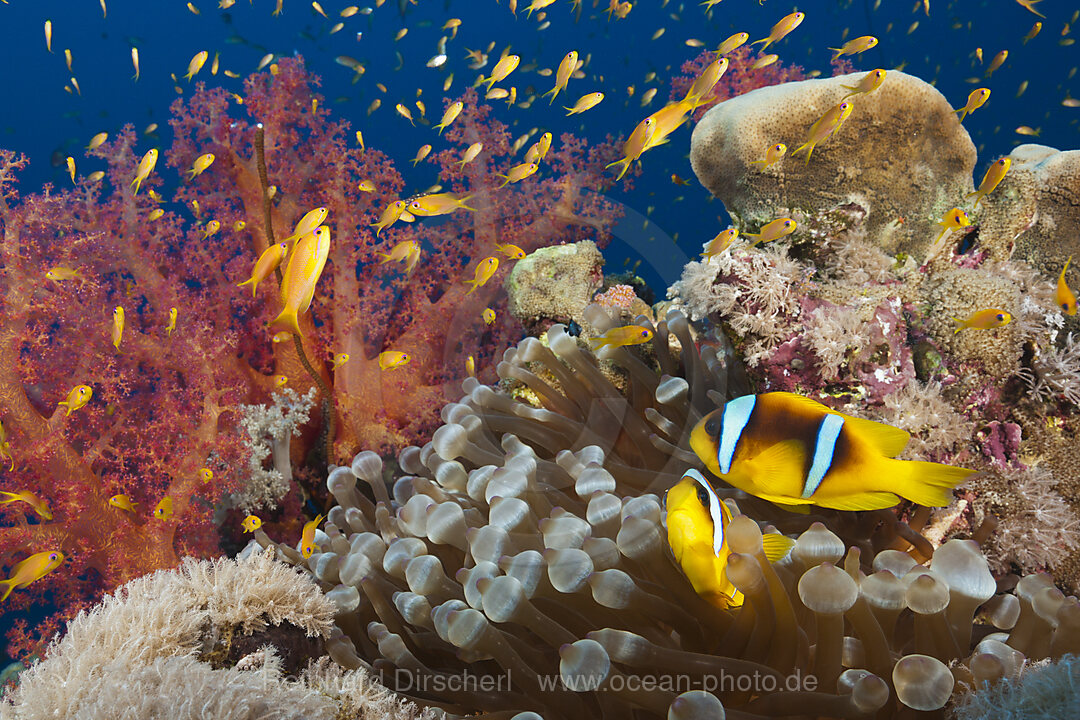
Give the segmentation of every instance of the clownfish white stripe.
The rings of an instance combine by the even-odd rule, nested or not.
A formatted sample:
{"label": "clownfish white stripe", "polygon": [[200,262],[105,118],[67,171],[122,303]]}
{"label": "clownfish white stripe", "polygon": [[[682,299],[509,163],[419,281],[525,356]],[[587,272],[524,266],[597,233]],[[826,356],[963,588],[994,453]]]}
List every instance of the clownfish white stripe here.
{"label": "clownfish white stripe", "polygon": [[684,474],[684,478],[688,476],[694,479],[697,484],[704,489],[708,497],[710,517],[713,525],[713,549],[714,555],[719,556],[724,540],[724,526],[722,512],[720,505],[721,501],[712,487],[700,472],[694,469],[687,469]]}
{"label": "clownfish white stripe", "polygon": [[815,443],[813,459],[809,472],[805,480],[802,495],[803,499],[811,497],[818,488],[831,466],[833,460],[836,444],[844,424],[844,418],[836,414],[826,414],[820,424]]}
{"label": "clownfish white stripe", "polygon": [[729,473],[737,445],[755,407],[756,401],[756,395],[747,395],[735,399],[727,403],[724,407],[721,422],[721,432],[718,450],[718,462],[721,473],[725,475]]}

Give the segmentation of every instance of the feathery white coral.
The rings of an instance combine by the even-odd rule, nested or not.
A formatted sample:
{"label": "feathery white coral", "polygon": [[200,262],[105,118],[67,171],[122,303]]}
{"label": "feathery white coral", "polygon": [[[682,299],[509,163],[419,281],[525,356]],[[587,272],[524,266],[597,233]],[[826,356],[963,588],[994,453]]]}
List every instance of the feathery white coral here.
{"label": "feathery white coral", "polygon": [[911,434],[911,439],[899,457],[906,460],[928,460],[939,457],[941,453],[952,453],[971,440],[975,430],[974,422],[954,409],[942,394],[942,385],[935,381],[924,384],[913,379],[902,388],[884,397],[884,406],[873,411],[874,419],[905,430]]}
{"label": "feathery white coral", "polygon": [[1055,345],[1040,349],[1033,361],[1032,369],[1023,368],[1018,374],[1025,383],[1034,398],[1045,401],[1055,401],[1061,398],[1076,406],[1080,406],[1080,342],[1075,340],[1073,334],[1069,333],[1066,337],[1062,348]]}
{"label": "feathery white coral", "polygon": [[[277,501],[288,492],[292,478],[291,464],[289,455],[291,436],[299,434],[299,428],[308,421],[310,411],[314,404],[317,391],[314,387],[303,397],[289,387],[273,396],[273,405],[246,405],[240,407],[241,419],[239,425],[247,437],[247,477],[243,489],[231,499],[244,513],[250,513],[259,508],[275,506]],[[271,467],[265,467],[268,457],[271,461]]]}

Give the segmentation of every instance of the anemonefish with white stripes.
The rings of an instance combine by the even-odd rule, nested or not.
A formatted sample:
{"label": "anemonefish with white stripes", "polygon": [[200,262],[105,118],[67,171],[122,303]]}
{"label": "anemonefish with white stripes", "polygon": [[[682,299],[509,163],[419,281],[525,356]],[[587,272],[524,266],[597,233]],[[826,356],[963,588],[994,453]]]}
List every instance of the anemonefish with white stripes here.
{"label": "anemonefish with white stripes", "polygon": [[[743,605],[743,594],[727,579],[726,570],[730,553],[726,537],[726,530],[733,514],[705,477],[698,470],[688,469],[679,482],[668,490],[665,499],[668,541],[674,556],[697,593],[715,606],[721,608],[735,608]],[[771,563],[785,557],[794,544],[794,540],[778,533],[763,534],[763,551]]]}
{"label": "anemonefish with white stripes", "polygon": [[870,510],[892,507],[904,499],[924,506],[941,507],[952,501],[951,490],[974,471],[937,463],[894,459],[909,441],[909,434],[899,428],[839,413],[809,398],[790,393],[776,392],[738,397],[704,417],[692,431],[690,445],[709,470],[733,486],[795,512],[808,512],[808,504],[841,510]]}

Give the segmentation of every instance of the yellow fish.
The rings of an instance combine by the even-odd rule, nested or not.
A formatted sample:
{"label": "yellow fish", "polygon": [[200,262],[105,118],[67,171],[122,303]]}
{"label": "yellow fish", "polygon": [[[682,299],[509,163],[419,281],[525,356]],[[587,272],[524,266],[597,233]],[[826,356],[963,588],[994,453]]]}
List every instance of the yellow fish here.
{"label": "yellow fish", "polygon": [[1001,50],[993,58],[985,74],[985,77],[989,78],[995,70],[999,69],[1008,57],[1008,50]]}
{"label": "yellow fish", "polygon": [[337,353],[332,355],[332,363],[331,370],[336,370],[345,364],[350,361],[350,355],[346,353]]}
{"label": "yellow fish", "polygon": [[512,260],[520,260],[526,257],[525,251],[517,245],[510,243],[502,244],[496,243],[495,247],[497,251],[503,253],[508,258]]}
{"label": "yellow fish", "polygon": [[216,219],[208,222],[204,228],[202,240],[206,240],[220,230],[220,222]]}
{"label": "yellow fish", "polygon": [[505,175],[497,174],[497,176],[503,179],[503,183],[499,187],[503,187],[508,184],[519,182],[531,176],[537,171],[538,167],[537,163],[534,162],[530,163],[523,163],[513,166]]}
{"label": "yellow fish", "polygon": [[656,131],[657,124],[655,118],[651,115],[640,122],[631,133],[622,148],[623,158],[607,165],[605,169],[617,166],[621,166],[616,180],[621,179],[632,163],[639,158],[652,138]]}
{"label": "yellow fish", "polygon": [[1034,5],[1042,1],[1043,0],[1016,0],[1017,4],[1040,17],[1046,18],[1045,16],[1034,9]]}
{"label": "yellow fish", "polygon": [[966,328],[973,328],[983,330],[995,329],[1009,324],[1012,318],[1011,314],[1003,310],[996,308],[987,308],[973,312],[967,319],[951,318],[960,325],[954,330],[955,334]]}
{"label": "yellow fish", "polygon": [[464,165],[475,159],[483,149],[483,142],[475,142],[466,149],[462,156],[462,158],[458,163],[459,169],[463,169]]}
{"label": "yellow fish", "polygon": [[209,166],[213,164],[216,156],[212,153],[205,153],[197,158],[193,164],[192,168],[188,171],[189,175],[189,180],[193,179],[204,172]]}
{"label": "yellow fish", "polygon": [[682,101],[695,109],[708,102],[707,98],[726,71],[729,65],[729,60],[725,57],[719,57],[707,66],[695,80]]}
{"label": "yellow fish", "polygon": [[604,347],[611,347],[616,348],[625,346],[643,344],[653,338],[653,330],[636,325],[628,325],[610,329],[601,335],[590,339],[590,347],[594,352]]}
{"label": "yellow fish", "polygon": [[86,146],[86,150],[94,150],[101,146],[108,138],[108,132],[100,132],[91,138],[90,143]]}
{"label": "yellow fish", "polygon": [[9,471],[14,471],[15,463],[11,450],[10,444],[6,436],[6,431],[1,421],[0,423],[0,458],[4,458],[8,459],[10,464]]}
{"label": "yellow fish", "polygon": [[848,97],[859,96],[871,93],[882,85],[887,75],[887,71],[883,69],[876,69],[867,73],[856,86],[841,85],[850,92],[841,99],[845,101]]}
{"label": "yellow fish", "polygon": [[473,355],[469,355],[466,359],[465,363],[465,367],[466,373],[468,377],[475,377],[475,359]]}
{"label": "yellow fish", "polygon": [[369,193],[374,192],[376,188],[374,182],[369,179],[366,179],[361,181],[358,185],[358,189],[362,192]]}
{"label": "yellow fish", "polygon": [[498,268],[499,264],[498,258],[494,257],[488,257],[480,262],[475,270],[474,279],[464,283],[472,286],[466,295],[472,294],[475,290],[484,285],[494,275]]}
{"label": "yellow fish", "polygon": [[551,104],[560,92],[566,88],[569,80],[577,68],[578,62],[578,55],[577,51],[573,50],[567,53],[560,63],[556,73],[556,83],[552,90],[541,96],[544,97],[551,95],[551,99],[548,104]]}
{"label": "yellow fish", "polygon": [[382,230],[392,225],[401,217],[407,206],[406,202],[402,200],[397,200],[390,203],[383,211],[379,219],[376,223],[371,224],[371,226],[377,228],[377,238]]}
{"label": "yellow fish", "polygon": [[441,136],[444,129],[454,122],[462,110],[464,106],[462,101],[457,101],[448,106],[441,119],[439,124],[435,126]]}
{"label": "yellow fish", "polygon": [[545,132],[536,143],[533,144],[527,152],[524,163],[538,163],[544,159],[550,149],[553,135],[549,132]]}
{"label": "yellow fish", "polygon": [[496,320],[496,314],[494,310],[490,308],[485,308],[482,313],[482,318],[486,325],[493,325]]}
{"label": "yellow fish", "polygon": [[745,44],[749,38],[749,34],[745,32],[740,32],[732,35],[725,39],[717,49],[716,53],[720,55],[726,55]]}
{"label": "yellow fish", "polygon": [[1072,256],[1070,255],[1065,264],[1058,279],[1055,295],[1055,301],[1065,314],[1072,316],[1077,314],[1077,303],[1076,298],[1064,279]]}
{"label": "yellow fish", "polygon": [[977,197],[973,206],[977,208],[978,203],[995,190],[998,185],[1006,175],[1011,165],[1011,159],[1006,157],[998,160],[992,164],[985,174],[983,179],[978,189],[973,192],[968,194],[967,197]]}
{"label": "yellow fish", "polygon": [[848,41],[840,48],[827,48],[835,53],[832,59],[834,62],[844,55],[854,55],[873,48],[878,45],[878,39],[873,36],[867,35],[858,37]]}
{"label": "yellow fish", "polygon": [[292,244],[291,243],[315,231],[326,219],[328,215],[328,208],[324,207],[318,207],[306,213],[300,220],[295,227],[291,235],[281,241]]}
{"label": "yellow fish", "polygon": [[125,313],[122,306],[118,306],[114,308],[113,319],[111,334],[111,342],[118,351],[121,342],[125,324]]}
{"label": "yellow fish", "polygon": [[935,243],[939,241],[951,230],[958,229],[970,226],[971,223],[966,213],[961,208],[955,208],[945,213],[941,220],[937,224],[942,227],[942,231],[936,239]]}
{"label": "yellow fish", "polygon": [[805,18],[805,14],[801,12],[793,12],[783,18],[774,25],[766,38],[750,43],[753,45],[760,43],[764,43],[762,51],[766,50],[771,44],[780,40],[800,25]]}
{"label": "yellow fish", "polygon": [[47,51],[52,53],[51,45],[52,39],[52,25],[51,20],[46,20],[44,24],[44,30],[45,34]]}
{"label": "yellow fish", "polygon": [[155,148],[148,151],[143,157],[138,165],[136,175],[132,183],[135,189],[133,194],[137,195],[141,186],[141,182],[146,179],[153,170],[156,164],[158,156],[158,150]]}
{"label": "yellow fish", "polygon": [[965,106],[952,110],[960,114],[959,120],[963,121],[966,116],[983,105],[989,97],[991,92],[989,88],[978,88],[969,93]]}
{"label": "yellow fish", "polygon": [[[731,511],[700,472],[689,468],[677,484],[667,491],[664,502],[667,515],[667,536],[673,555],[697,593],[713,605],[722,609],[741,607],[744,601],[743,596],[728,579],[725,572],[730,554],[725,532],[732,518]],[[794,540],[778,533],[765,533],[762,537],[765,556],[771,563],[784,558],[794,545]]]}
{"label": "yellow fish", "polygon": [[806,164],[808,164],[813,151],[815,147],[837,131],[853,110],[853,104],[847,101],[843,101],[831,108],[811,126],[807,141],[792,153],[792,157],[806,149]]}
{"label": "yellow fish", "polygon": [[176,328],[177,316],[178,312],[176,307],[170,307],[168,315],[168,321],[166,327],[167,336],[170,337],[172,332]]}
{"label": "yellow fish", "polygon": [[262,526],[262,522],[260,518],[250,513],[242,522],[241,524],[245,533],[249,532],[253,532]]}
{"label": "yellow fish", "polygon": [[72,183],[75,184],[76,172],[76,167],[74,158],[70,156],[66,157],[66,164],[69,174]]}
{"label": "yellow fish", "polygon": [[436,193],[417,197],[411,200],[407,206],[408,212],[416,216],[423,217],[437,216],[451,213],[459,209],[475,211],[475,208],[470,207],[465,204],[473,195],[459,195],[452,193]]}
{"label": "yellow fish", "polygon": [[533,11],[543,9],[553,4],[556,0],[532,0],[531,4],[526,8],[527,12],[527,17],[530,18]]}
{"label": "yellow fish", "polygon": [[275,387],[280,388],[285,387],[288,383],[288,376],[282,374],[278,374],[273,376],[273,383]]}
{"label": "yellow fish", "polygon": [[126,494],[118,494],[108,498],[108,505],[130,512],[136,512],[136,502],[134,504]]}
{"label": "yellow fish", "polygon": [[36,514],[46,520],[51,520],[53,516],[48,506],[47,501],[41,499],[32,492],[28,490],[23,490],[16,493],[4,491],[0,491],[0,505],[16,502],[23,502],[27,504],[34,510]]}
{"label": "yellow fish", "polygon": [[704,246],[704,252],[700,253],[703,258],[711,258],[721,253],[729,247],[739,235],[739,231],[735,228],[730,228],[721,232],[711,240]]}
{"label": "yellow fish", "polygon": [[265,250],[256,261],[250,278],[238,284],[238,288],[250,284],[252,288],[252,297],[255,298],[258,284],[266,279],[284,260],[288,251],[288,243],[281,242]]}
{"label": "yellow fish", "polygon": [[1042,22],[1036,21],[1026,35],[1022,38],[1023,44],[1025,44],[1032,39],[1034,39],[1038,35],[1042,28]]}
{"label": "yellow fish", "polygon": [[378,359],[381,370],[388,371],[396,369],[409,363],[412,357],[407,353],[399,351],[384,351],[379,354]]}
{"label": "yellow fish", "polygon": [[767,150],[765,158],[761,160],[752,161],[751,164],[761,164],[763,169],[767,168],[779,161],[786,155],[787,147],[784,143],[778,143],[770,146]]}
{"label": "yellow fish", "polygon": [[68,394],[65,400],[57,404],[67,408],[65,416],[69,415],[74,411],[84,407],[92,397],[92,389],[87,385],[76,385]]}
{"label": "yellow fish", "polygon": [[594,107],[604,99],[605,95],[601,92],[594,92],[583,95],[579,98],[572,107],[563,107],[567,111],[567,116],[578,114],[582,113]]}
{"label": "yellow fish", "polygon": [[922,506],[943,507],[952,500],[951,490],[974,471],[936,463],[893,459],[905,448],[910,434],[895,427],[838,413],[812,399],[785,392],[740,396],[702,418],[690,435],[690,446],[713,473],[735,487],[793,511],[804,511],[797,506],[814,505],[841,510],[871,510],[895,506],[903,498]]}
{"label": "yellow fish", "polygon": [[751,65],[751,69],[754,70],[761,69],[777,62],[779,58],[778,54],[773,53],[761,56]]}
{"label": "yellow fish", "polygon": [[154,518],[165,521],[169,520],[174,516],[173,507],[173,499],[167,495],[157,504],[152,512]]}
{"label": "yellow fish", "polygon": [[793,220],[789,218],[779,218],[770,222],[761,228],[760,232],[756,234],[747,234],[748,237],[753,237],[758,238],[751,245],[751,247],[761,244],[771,242],[791,234],[797,229],[797,223]]}
{"label": "yellow fish", "polygon": [[391,250],[389,254],[376,251],[376,254],[381,258],[380,264],[392,262],[406,262],[406,272],[411,270],[415,265],[420,256],[421,248],[419,244],[412,240],[405,240],[395,245]]}
{"label": "yellow fish", "polygon": [[317,283],[325,265],[329,253],[330,241],[330,230],[325,226],[321,226],[314,231],[298,240],[282,279],[280,296],[283,308],[281,312],[270,324],[271,333],[287,329],[297,335],[302,335],[298,322],[298,316],[308,310],[312,301]]}
{"label": "yellow fish", "polygon": [[0,581],[0,586],[6,586],[2,596],[0,596],[0,602],[5,601],[14,589],[22,589],[41,578],[58,567],[63,561],[65,557],[63,553],[57,550],[36,553],[16,564],[12,570],[11,575],[7,580]]}
{"label": "yellow fish", "polygon": [[518,66],[521,58],[517,55],[508,55],[501,58],[496,64],[493,69],[490,77],[483,82],[488,82],[488,89],[490,90],[494,83],[499,82],[511,74]]}
{"label": "yellow fish", "polygon": [[189,62],[187,75],[183,76],[190,82],[193,78],[202,68],[208,58],[208,52],[204,50],[195,54]]}
{"label": "yellow fish", "polygon": [[212,470],[204,467],[200,469],[198,474],[200,479],[203,483],[207,483],[213,480],[214,474]]}
{"label": "yellow fish", "polygon": [[155,208],[150,212],[148,216],[148,220],[152,222],[163,217],[165,211],[161,208]]}
{"label": "yellow fish", "polygon": [[325,517],[320,514],[314,519],[306,523],[303,528],[300,544],[300,550],[303,557],[308,558],[313,554],[316,548],[315,543],[315,532],[318,525]]}
{"label": "yellow fish", "polygon": [[428,156],[432,150],[432,146],[430,144],[426,144],[421,146],[418,150],[416,155],[412,161],[415,168],[418,163]]}
{"label": "yellow fish", "polygon": [[56,282],[60,282],[78,279],[81,281],[85,281],[79,270],[70,268],[63,266],[55,266],[45,273],[47,279]]}

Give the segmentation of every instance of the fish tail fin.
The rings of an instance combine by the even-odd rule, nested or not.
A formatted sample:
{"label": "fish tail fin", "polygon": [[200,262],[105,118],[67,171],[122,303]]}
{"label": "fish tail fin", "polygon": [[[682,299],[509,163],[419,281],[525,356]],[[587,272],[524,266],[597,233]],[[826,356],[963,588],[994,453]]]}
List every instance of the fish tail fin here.
{"label": "fish tail fin", "polygon": [[563,109],[568,111],[566,116],[569,116],[575,114],[573,108],[569,107],[563,106]]}
{"label": "fish tail fin", "polygon": [[248,285],[252,285],[252,298],[256,297],[257,283],[254,278],[245,281],[237,284],[237,287],[242,287]]}
{"label": "fish tail fin", "polygon": [[7,586],[3,593],[0,597],[0,602],[6,600],[13,590],[15,586],[14,579],[0,581],[0,586]]}
{"label": "fish tail fin", "polygon": [[474,280],[468,280],[464,283],[471,286],[470,290],[466,294],[466,296],[472,294],[477,289],[478,285],[478,281]]}
{"label": "fish tail fin", "polygon": [[272,320],[269,326],[269,330],[271,334],[275,334],[281,331],[288,331],[301,337],[302,335],[298,322],[297,310],[286,307],[282,310],[280,314]]}
{"label": "fish tail fin", "polygon": [[632,162],[631,158],[624,158],[610,164],[605,167],[605,170],[616,166],[620,166],[620,170],[616,178],[617,181],[622,178]]}
{"label": "fish tail fin", "polygon": [[476,212],[476,208],[469,206],[465,204],[473,196],[471,194],[457,200],[456,204],[458,208],[463,209]]}
{"label": "fish tail fin", "polygon": [[954,335],[958,333],[962,329],[964,328],[964,322],[961,318],[951,317],[952,320],[958,323],[958,327],[954,331]]}
{"label": "fish tail fin", "polygon": [[959,113],[959,121],[962,122],[968,113],[967,107],[961,107],[952,111],[958,113]]}
{"label": "fish tail fin", "polygon": [[540,98],[546,97],[550,94],[552,96],[550,102],[549,100],[549,105],[553,103],[554,100],[558,93],[559,88],[556,86],[549,91],[543,94]]}
{"label": "fish tail fin", "polygon": [[437,125],[433,128],[438,130],[438,134],[441,136],[442,133],[446,126],[441,123]]}
{"label": "fish tail fin", "polygon": [[887,467],[889,473],[894,479],[890,484],[890,489],[902,497],[914,503],[929,507],[945,507],[952,501],[952,490],[974,472],[974,470],[932,462],[895,460],[889,459]]}
{"label": "fish tail fin", "polygon": [[834,62],[844,53],[843,49],[839,48],[830,48],[832,47],[826,49],[833,51],[835,54],[832,59],[832,62]]}

